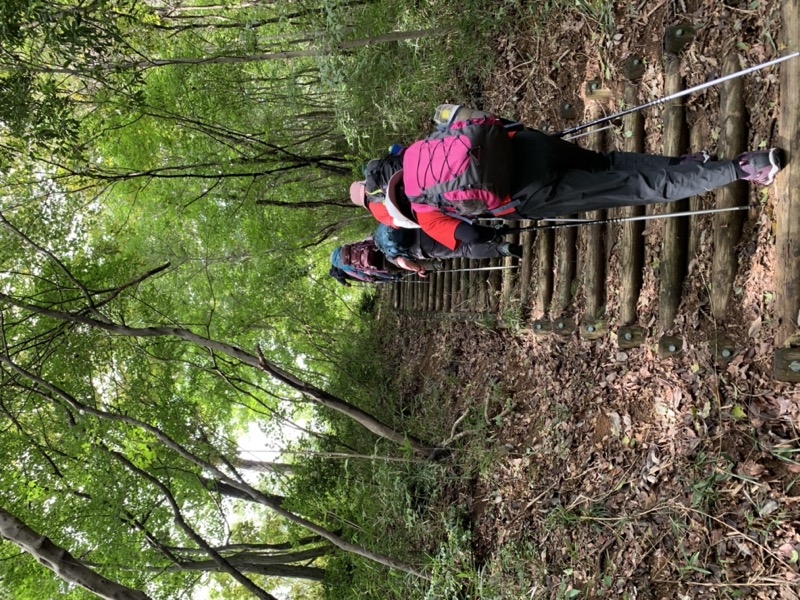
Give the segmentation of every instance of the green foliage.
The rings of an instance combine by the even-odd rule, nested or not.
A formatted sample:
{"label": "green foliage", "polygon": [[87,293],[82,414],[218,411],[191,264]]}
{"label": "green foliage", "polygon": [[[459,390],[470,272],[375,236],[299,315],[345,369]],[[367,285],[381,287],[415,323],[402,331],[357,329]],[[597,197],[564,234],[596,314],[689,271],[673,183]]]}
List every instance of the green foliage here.
{"label": "green foliage", "polygon": [[[191,597],[196,576],[167,569],[175,562],[162,547],[194,547],[194,542],[177,524],[163,492],[150,478],[164,484],[192,526],[211,544],[296,541],[301,532],[263,510],[247,509],[209,489],[208,470],[186,456],[215,465],[238,452],[237,438],[255,422],[276,447],[292,418],[327,436],[326,442],[302,440],[297,448],[362,454],[368,458],[299,457],[291,483],[263,476],[262,490],[289,495],[285,505],[363,545],[418,564],[421,553],[439,558],[434,588],[354,557],[331,558],[331,597],[344,596],[348,580],[365,597],[420,597],[479,585],[460,515],[433,517],[453,474],[439,465],[421,464],[339,414],[310,408],[297,393],[226,355],[170,337],[125,337],[89,324],[64,323],[35,309],[46,309],[134,328],[180,328],[253,352],[258,345],[269,359],[409,433],[447,437],[439,419],[425,424],[398,403],[393,367],[377,360],[382,343],[369,321],[379,308],[376,294],[343,289],[326,275],[331,247],[367,233],[372,223],[347,204],[346,188],[360,161],[382,153],[390,142],[406,143],[424,131],[437,103],[448,101],[481,104],[474,82],[491,66],[492,35],[513,23],[523,5],[488,7],[472,1],[455,13],[447,2],[287,2],[193,10],[193,1],[159,9],[135,0],[10,0],[0,3],[0,174],[0,276],[9,299],[0,305],[4,364],[0,370],[0,494],[26,523],[110,577],[160,598]],[[35,562],[3,543],[0,588],[17,598],[55,597],[84,598],[86,593],[43,572]],[[225,576],[213,577],[213,593],[231,598],[244,593]],[[400,31],[421,31],[420,37],[363,45],[360,41]]]}

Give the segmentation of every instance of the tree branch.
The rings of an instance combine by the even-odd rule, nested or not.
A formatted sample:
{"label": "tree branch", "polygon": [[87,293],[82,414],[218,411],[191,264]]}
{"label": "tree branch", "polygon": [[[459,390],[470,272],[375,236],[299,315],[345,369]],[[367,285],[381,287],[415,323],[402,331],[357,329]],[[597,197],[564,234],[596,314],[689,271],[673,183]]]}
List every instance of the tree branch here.
{"label": "tree branch", "polygon": [[149,600],[150,597],[141,591],[132,589],[102,576],[82,564],[63,548],[55,544],[48,538],[39,534],[13,515],[0,506],[0,536],[27,552],[38,562],[52,571],[65,582],[80,586],[106,600]]}
{"label": "tree branch", "polygon": [[152,475],[137,467],[122,454],[103,446],[105,450],[132,472],[142,477],[158,488],[167,500],[173,512],[173,517],[177,525],[199,546],[206,551],[220,570],[228,574],[255,596],[263,600],[278,600],[276,598],[258,586],[251,580],[234,567],[196,532],[184,519],[178,504],[168,487]]}

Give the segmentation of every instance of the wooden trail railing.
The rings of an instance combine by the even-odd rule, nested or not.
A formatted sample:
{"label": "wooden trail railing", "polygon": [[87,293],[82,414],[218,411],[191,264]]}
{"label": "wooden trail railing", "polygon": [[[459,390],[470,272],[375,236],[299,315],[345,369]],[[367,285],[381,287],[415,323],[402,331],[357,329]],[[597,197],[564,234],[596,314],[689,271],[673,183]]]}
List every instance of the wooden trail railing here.
{"label": "wooden trail railing", "polygon": [[[685,343],[673,328],[679,314],[689,256],[696,254],[698,219],[674,218],[661,220],[661,248],[652,250],[659,258],[658,324],[650,330],[636,314],[645,266],[644,222],[627,222],[614,228],[601,225],[545,231],[514,234],[525,250],[524,259],[467,260],[457,259],[445,262],[446,270],[495,265],[520,267],[506,270],[432,274],[426,280],[415,276],[391,287],[395,309],[419,316],[447,320],[474,320],[494,324],[525,323],[535,334],[571,334],[577,329],[581,338],[592,339],[615,333],[620,349],[633,349],[649,339],[658,342],[659,354],[664,358],[680,353]],[[791,160],[793,150],[800,151],[799,119],[796,98],[800,96],[800,59],[781,63],[781,113],[777,145],[785,149],[790,160],[771,190],[775,197],[774,225],[777,260],[774,291],[777,321],[774,360],[774,378],[787,381],[800,381],[800,337],[798,331],[800,308],[800,165]],[[723,365],[744,349],[737,348],[724,334],[740,256],[738,249],[746,212],[738,211],[713,216],[713,255],[711,263],[710,306],[718,334],[705,342],[717,362]],[[745,150],[747,127],[742,78],[720,85],[720,136],[717,142],[718,158],[731,159]],[[691,149],[682,100],[665,106],[662,154],[675,155],[698,150],[702,135],[695,133]],[[644,149],[643,115],[637,112],[623,117],[620,149],[639,153]],[[800,0],[784,2],[784,41],[787,48],[800,48]],[[665,94],[682,89],[679,48],[672,43],[664,59]],[[627,106],[638,104],[638,80],[643,72],[641,60],[631,56],[625,67],[624,101]],[[748,202],[748,184],[738,183],[716,191],[713,198],[717,207],[741,206]],[[694,198],[649,208],[665,212],[700,208],[701,199]],[[607,265],[612,252],[617,254],[619,290],[607,290]],[[580,142],[598,151],[608,149],[607,136],[597,132]],[[620,301],[615,323],[608,323],[603,308],[610,293]],[[724,74],[741,69],[740,58],[729,54],[722,65]],[[611,216],[637,216],[644,213],[643,206],[615,210]],[[600,101],[594,107],[587,87],[588,110],[603,111]],[[582,295],[582,313],[576,314],[576,292]],[[588,213],[580,217],[603,218],[604,214]]]}

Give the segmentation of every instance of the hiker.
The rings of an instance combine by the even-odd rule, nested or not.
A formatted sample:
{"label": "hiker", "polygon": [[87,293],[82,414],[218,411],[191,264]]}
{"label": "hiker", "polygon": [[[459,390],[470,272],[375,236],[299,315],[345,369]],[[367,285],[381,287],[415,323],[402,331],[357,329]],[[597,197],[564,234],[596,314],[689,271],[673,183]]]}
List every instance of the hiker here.
{"label": "hiker", "polygon": [[481,259],[507,257],[512,256],[521,259],[523,248],[519,245],[497,239],[496,233],[491,229],[491,239],[485,242],[461,243],[453,250],[438,242],[420,229],[396,229],[381,223],[372,236],[376,245],[388,261],[406,270],[415,272],[421,276],[426,276],[427,267],[426,262],[457,258]]}
{"label": "hiker", "polygon": [[354,182],[350,189],[350,198],[355,204],[367,208],[379,222],[395,227],[419,228],[452,250],[460,243],[484,242],[487,234],[470,224],[473,217],[501,217],[507,220],[552,218],[582,212],[678,200],[707,192],[738,180],[769,186],[784,163],[783,151],[776,149],[744,153],[734,160],[710,161],[706,152],[680,157],[672,157],[623,152],[596,152],[536,130],[508,131],[506,123],[489,114],[452,105],[442,105],[437,110],[438,131],[428,138],[416,142],[399,154],[367,164],[365,181]]}
{"label": "hiker", "polygon": [[382,283],[400,280],[400,270],[394,264],[386,260],[385,256],[377,247],[372,237],[358,242],[336,247],[331,254],[331,267],[328,274],[346,287],[350,287],[350,282],[373,283]]}

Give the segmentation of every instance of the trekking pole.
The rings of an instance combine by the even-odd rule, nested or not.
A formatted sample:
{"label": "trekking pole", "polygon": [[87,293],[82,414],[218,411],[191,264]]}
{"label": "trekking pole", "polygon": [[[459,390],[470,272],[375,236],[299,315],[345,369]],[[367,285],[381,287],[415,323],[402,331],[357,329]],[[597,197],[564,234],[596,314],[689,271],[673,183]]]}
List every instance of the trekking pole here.
{"label": "trekking pole", "polygon": [[533,231],[548,230],[592,225],[613,224],[667,218],[683,217],[699,215],[715,214],[726,212],[747,210],[758,207],[747,205],[737,207],[709,209],[694,211],[686,211],[673,213],[612,218],[608,219],[590,220],[568,220],[565,222],[552,225],[542,226],[531,226],[516,229],[515,231]]}
{"label": "trekking pole", "polygon": [[[609,129],[613,129],[613,125],[609,125],[604,127],[586,132],[574,135],[569,135],[563,138],[568,141],[572,141],[578,139],[604,131]],[[566,134],[566,131],[555,135],[559,136]]]}
{"label": "trekking pole", "polygon": [[398,279],[393,282],[398,283],[402,283],[423,284],[428,284],[430,281],[417,280],[411,279],[418,273],[411,271],[408,273],[403,275]]}
{"label": "trekking pole", "polygon": [[514,269],[519,268],[518,265],[513,265],[509,266],[498,266],[494,267],[490,266],[484,267],[467,268],[455,269],[444,270],[438,271],[433,271],[436,273],[448,273],[467,272],[486,271],[495,270]]}
{"label": "trekking pole", "polygon": [[680,91],[665,97],[654,100],[633,108],[627,109],[615,114],[600,118],[594,121],[571,128],[554,134],[555,137],[563,137],[593,126],[601,124],[641,110],[662,104],[667,102],[719,84],[788,60],[800,56],[800,51],[796,51],[790,54],[750,67]]}

